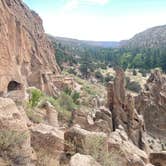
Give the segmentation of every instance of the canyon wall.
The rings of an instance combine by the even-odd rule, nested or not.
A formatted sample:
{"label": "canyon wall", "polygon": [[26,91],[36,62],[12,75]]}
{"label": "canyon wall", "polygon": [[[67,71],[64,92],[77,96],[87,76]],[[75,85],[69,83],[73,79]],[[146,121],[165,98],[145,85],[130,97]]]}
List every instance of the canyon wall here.
{"label": "canyon wall", "polygon": [[48,40],[43,28],[41,18],[35,12],[30,10],[21,0],[0,0],[0,62],[0,95],[2,95],[8,91],[17,89],[22,88],[26,86],[35,86],[48,93],[53,93],[54,90],[50,80],[51,75],[56,75],[60,73],[60,69],[56,63],[54,55],[54,50],[51,44]]}

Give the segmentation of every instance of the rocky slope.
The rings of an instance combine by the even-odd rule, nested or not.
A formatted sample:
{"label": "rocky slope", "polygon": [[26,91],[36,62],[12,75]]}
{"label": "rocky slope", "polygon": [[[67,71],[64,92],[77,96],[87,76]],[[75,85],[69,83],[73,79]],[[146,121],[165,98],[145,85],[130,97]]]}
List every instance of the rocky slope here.
{"label": "rocky slope", "polygon": [[[54,58],[54,50],[52,46],[48,40],[46,35],[44,34],[44,30],[42,25],[42,21],[38,14],[31,10],[20,0],[0,0],[0,13],[1,11],[0,20],[0,80],[0,94],[7,92],[10,87],[10,90],[26,86],[36,86],[41,89],[51,93],[51,86],[47,84],[47,80],[48,74],[59,74],[59,69]],[[12,86],[8,87],[10,82]]]}

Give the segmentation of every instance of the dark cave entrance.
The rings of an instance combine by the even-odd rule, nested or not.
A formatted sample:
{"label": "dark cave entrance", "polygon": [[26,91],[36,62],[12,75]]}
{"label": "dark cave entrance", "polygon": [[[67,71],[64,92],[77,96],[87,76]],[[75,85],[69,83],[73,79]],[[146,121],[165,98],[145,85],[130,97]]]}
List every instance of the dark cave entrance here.
{"label": "dark cave entrance", "polygon": [[15,81],[10,81],[7,88],[8,92],[17,90],[21,90],[22,88],[22,87],[21,83],[19,83]]}

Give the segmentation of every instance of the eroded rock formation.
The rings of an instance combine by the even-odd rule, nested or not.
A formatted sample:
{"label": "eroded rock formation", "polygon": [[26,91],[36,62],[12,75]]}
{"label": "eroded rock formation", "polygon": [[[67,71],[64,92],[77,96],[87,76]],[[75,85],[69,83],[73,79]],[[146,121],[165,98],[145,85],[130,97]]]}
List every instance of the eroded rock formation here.
{"label": "eroded rock formation", "polygon": [[[33,148],[34,148],[36,152],[44,153],[45,156],[49,156],[49,158],[54,160],[57,161],[58,161],[61,155],[62,152],[63,154],[64,144],[64,133],[60,130],[57,128],[48,125],[42,124],[38,124],[40,125],[33,126],[31,129],[31,144]],[[41,158],[41,156],[38,156],[39,161]]]}
{"label": "eroded rock formation", "polygon": [[161,73],[159,70],[155,70],[150,76],[145,86],[145,90],[136,98],[136,104],[138,112],[140,112],[144,117],[146,128],[148,133],[154,137],[160,138],[161,139],[165,139],[166,137],[166,79]]}
{"label": "eroded rock formation", "polygon": [[30,134],[26,124],[26,120],[21,114],[15,104],[11,99],[8,99],[0,98],[0,147],[0,156],[7,160],[8,162],[9,160],[12,165],[23,166],[21,165],[29,166],[33,165],[32,161],[33,155],[32,153],[33,151],[31,147],[30,140]]}
{"label": "eroded rock formation", "polygon": [[75,126],[74,126],[65,132],[64,137],[66,143],[64,147],[64,149],[65,153],[71,155],[77,153],[86,154],[87,147],[86,145],[86,141],[92,139],[93,142],[93,138],[100,138],[98,139],[103,138],[101,139],[106,140],[106,134],[102,132],[92,132],[85,130],[81,128],[79,128],[81,127],[77,125]]}
{"label": "eroded rock formation", "polygon": [[137,110],[135,108],[135,104],[134,99],[131,95],[127,95],[126,93],[125,86],[125,77],[124,73],[122,69],[117,68],[116,71],[116,77],[113,83],[111,82],[109,83],[107,91],[108,93],[108,106],[110,110],[112,113],[113,129],[114,131],[120,127],[118,126],[122,126],[124,128],[128,135],[135,145],[142,149],[145,149],[145,141],[144,136],[145,132],[144,121],[142,116],[138,114]]}
{"label": "eroded rock formation", "polygon": [[35,12],[30,10],[21,0],[0,0],[0,62],[0,94],[2,95],[8,91],[24,89],[25,86],[35,86],[40,89],[41,89],[50,94],[54,94],[53,82],[50,81],[50,77],[55,74],[59,74],[60,70],[56,63],[54,56],[54,50],[52,46],[44,33],[44,31],[41,18]]}
{"label": "eroded rock formation", "polygon": [[116,129],[116,131],[112,132],[109,137],[107,143],[108,141],[108,150],[112,157],[114,162],[112,163],[115,163],[120,166],[129,166],[127,165],[136,166],[145,166],[145,165],[148,161],[148,156],[144,151],[140,149],[132,143],[132,142],[128,137],[125,131],[124,131],[122,127],[121,129]]}
{"label": "eroded rock formation", "polygon": [[72,125],[79,124],[81,128],[85,129],[89,131],[104,132],[108,134],[113,130],[112,127],[112,115],[111,113],[106,107],[102,106],[95,110],[95,112],[91,113],[87,113],[86,111],[82,110],[74,110],[72,113]]}

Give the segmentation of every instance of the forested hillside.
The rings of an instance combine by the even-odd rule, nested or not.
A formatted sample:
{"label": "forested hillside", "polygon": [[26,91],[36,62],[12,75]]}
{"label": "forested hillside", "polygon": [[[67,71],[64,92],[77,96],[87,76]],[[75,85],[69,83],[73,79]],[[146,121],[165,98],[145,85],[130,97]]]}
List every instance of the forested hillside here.
{"label": "forested hillside", "polygon": [[158,27],[154,27],[136,35],[132,39],[113,45],[116,47],[105,47],[99,44],[99,45],[92,44],[91,42],[85,42],[73,39],[61,38],[57,38],[49,37],[53,42],[56,49],[56,57],[59,64],[62,68],[64,62],[70,63],[70,65],[80,63],[83,68],[89,64],[90,71],[91,69],[97,67],[103,67],[110,66],[108,67],[120,66],[124,69],[129,68],[135,68],[143,70],[147,70],[152,69],[157,67],[163,69],[161,70],[166,71],[166,26],[160,26]]}
{"label": "forested hillside", "polygon": [[158,49],[165,48],[166,46],[166,25],[161,25],[163,26],[159,26],[148,29],[142,32],[137,34],[132,38],[129,40],[122,43],[120,44],[123,45],[128,48],[151,48],[155,49],[160,48]]}

